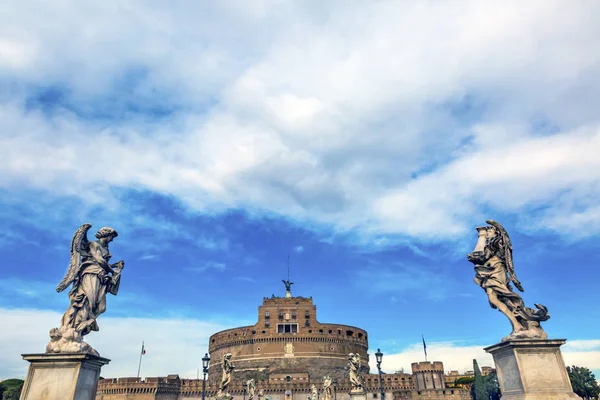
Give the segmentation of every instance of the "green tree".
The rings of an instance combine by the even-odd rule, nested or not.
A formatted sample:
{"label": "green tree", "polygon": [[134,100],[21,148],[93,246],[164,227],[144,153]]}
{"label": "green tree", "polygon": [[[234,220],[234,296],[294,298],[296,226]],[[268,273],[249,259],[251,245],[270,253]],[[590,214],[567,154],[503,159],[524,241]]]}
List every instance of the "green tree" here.
{"label": "green tree", "polygon": [[594,399],[598,399],[600,395],[600,387],[597,382],[593,373],[588,368],[573,366],[571,367],[567,367],[567,370],[574,392],[580,397],[587,400]]}
{"label": "green tree", "polygon": [[20,379],[10,379],[0,382],[0,393],[2,393],[1,400],[19,400],[24,381]]}
{"label": "green tree", "polygon": [[473,383],[474,382],[474,378],[472,377],[460,377],[462,378],[458,378],[455,382],[455,384],[460,385],[469,385]]}
{"label": "green tree", "polygon": [[488,396],[483,377],[482,375],[476,359],[473,360],[474,380],[471,389],[472,400],[488,400]]}
{"label": "green tree", "polygon": [[497,377],[497,373],[494,369],[491,373],[484,377],[484,384],[488,395],[490,400],[500,400],[501,394],[499,384]]}

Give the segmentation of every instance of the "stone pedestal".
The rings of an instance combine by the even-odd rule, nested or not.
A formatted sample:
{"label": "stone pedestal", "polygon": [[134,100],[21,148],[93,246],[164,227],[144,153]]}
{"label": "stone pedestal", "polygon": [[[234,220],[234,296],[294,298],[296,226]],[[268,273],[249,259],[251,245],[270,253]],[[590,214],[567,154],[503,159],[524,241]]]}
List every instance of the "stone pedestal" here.
{"label": "stone pedestal", "polygon": [[367,399],[366,392],[362,390],[358,391],[352,391],[350,392],[350,396],[351,400],[365,400]]}
{"label": "stone pedestal", "polygon": [[101,367],[109,363],[109,359],[90,354],[78,353],[48,353],[46,354],[22,354],[23,358],[31,363],[26,378],[21,395],[20,400],[95,400],[97,387]]}
{"label": "stone pedestal", "polygon": [[573,393],[572,388],[560,348],[567,341],[563,339],[524,339],[522,340],[511,340],[487,347],[485,351],[492,354],[495,363],[503,400],[553,400],[580,399],[577,395]]}

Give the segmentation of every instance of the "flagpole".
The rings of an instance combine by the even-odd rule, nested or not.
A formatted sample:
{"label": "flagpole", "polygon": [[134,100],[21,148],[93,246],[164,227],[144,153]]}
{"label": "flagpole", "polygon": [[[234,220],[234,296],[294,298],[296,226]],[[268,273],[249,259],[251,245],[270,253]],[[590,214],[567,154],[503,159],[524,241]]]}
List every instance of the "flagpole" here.
{"label": "flagpole", "polygon": [[141,349],[139,362],[137,376],[139,379],[140,373],[142,358],[144,351],[144,340],[142,343],[142,349]]}
{"label": "flagpole", "polygon": [[423,334],[422,333],[422,338],[423,346],[424,350],[425,360],[427,363],[427,358],[426,345]]}

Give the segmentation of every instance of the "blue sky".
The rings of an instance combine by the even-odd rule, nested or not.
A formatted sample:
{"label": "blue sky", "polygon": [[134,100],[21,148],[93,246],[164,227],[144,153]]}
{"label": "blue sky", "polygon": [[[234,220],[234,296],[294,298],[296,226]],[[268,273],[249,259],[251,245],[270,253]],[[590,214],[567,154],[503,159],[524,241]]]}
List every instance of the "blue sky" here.
{"label": "blue sky", "polygon": [[282,295],[289,253],[294,294],[314,297],[320,321],[356,325],[369,332],[371,350],[382,348],[387,373],[421,359],[420,334],[427,339],[429,358],[443,361],[448,369],[468,370],[473,357],[488,365],[492,359],[480,349],[509,334],[509,321],[488,305],[484,292],[473,283],[473,268],[464,258],[477,241],[475,228],[490,217],[503,223],[513,240],[516,272],[525,288],[525,304],[543,303],[552,316],[543,326],[552,338],[568,338],[564,351],[566,363],[587,366],[600,375],[600,354],[597,241],[600,233],[600,122],[596,111],[600,100],[598,28],[593,17],[599,10],[597,3],[582,1],[575,6],[553,1],[491,5],[468,1],[460,4],[352,1],[343,3],[253,1],[207,5],[132,1],[125,4],[13,2],[3,6],[0,25],[0,320],[15,328],[0,333],[0,378],[25,375],[26,366],[19,354],[44,350],[48,330],[56,325],[67,304],[66,294],[53,291],[66,269],[71,235],[84,222],[116,228],[120,235],[111,246],[115,258],[127,261],[119,296],[108,298],[108,311],[98,319],[101,331],[87,337],[102,355],[113,359],[103,376],[135,375],[141,340],[147,343],[142,374],[194,376],[212,332],[254,322],[263,296]]}

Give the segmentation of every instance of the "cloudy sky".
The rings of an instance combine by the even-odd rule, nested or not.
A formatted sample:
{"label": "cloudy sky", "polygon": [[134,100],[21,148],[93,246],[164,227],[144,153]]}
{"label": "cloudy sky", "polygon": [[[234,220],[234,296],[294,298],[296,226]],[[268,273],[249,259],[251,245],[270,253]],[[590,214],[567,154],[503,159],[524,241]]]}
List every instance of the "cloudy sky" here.
{"label": "cloudy sky", "polygon": [[599,240],[600,236],[600,51],[600,3],[593,1],[437,1],[298,1],[254,0],[209,2],[132,0],[115,2],[13,0],[0,4],[0,326],[0,378],[24,377],[27,365],[19,354],[41,352],[68,303],[67,294],[54,292],[68,265],[71,235],[84,222],[115,227],[120,235],[110,247],[115,259],[126,260],[119,296],[108,298],[108,311],[99,318],[100,331],[87,340],[113,362],[103,369],[104,377],[135,376],[142,340],[147,344],[141,375],[195,377],[212,332],[254,322],[263,296],[283,295],[288,254],[295,295],[313,296],[320,321],[355,325],[369,331],[371,354],[379,347],[384,353],[383,371],[392,372],[422,359],[421,333],[428,342],[428,359],[444,361],[446,369],[470,370],[473,357],[488,366],[493,361],[481,350],[510,333],[506,317],[489,307],[485,294],[473,281],[473,269],[464,256],[474,248],[477,227],[490,217],[501,222],[512,236],[517,275],[525,287],[524,302],[545,304],[553,317],[543,325],[551,337],[569,339],[563,350],[566,362],[591,368],[600,376]]}

